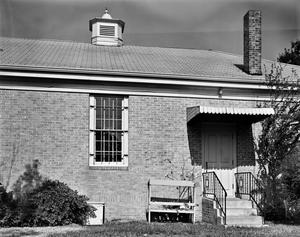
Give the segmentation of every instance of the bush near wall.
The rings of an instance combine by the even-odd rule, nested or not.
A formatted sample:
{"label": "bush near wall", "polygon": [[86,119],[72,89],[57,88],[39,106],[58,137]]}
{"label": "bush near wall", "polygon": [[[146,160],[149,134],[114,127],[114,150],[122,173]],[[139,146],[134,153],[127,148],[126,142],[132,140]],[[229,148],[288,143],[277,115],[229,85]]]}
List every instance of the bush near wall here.
{"label": "bush near wall", "polygon": [[0,187],[0,226],[4,227],[15,226],[49,226],[64,225],[72,223],[81,224],[85,224],[85,222],[89,216],[94,217],[95,208],[87,204],[88,198],[83,195],[79,195],[78,192],[71,189],[65,184],[59,181],[42,178],[38,171],[39,162],[35,160],[32,165],[27,165],[25,171],[17,181],[12,192],[8,192],[2,187]]}
{"label": "bush near wall", "polygon": [[40,187],[36,189],[31,193],[30,197],[30,201],[33,205],[35,212],[32,220],[35,226],[46,226],[65,225],[73,223],[80,224],[84,224],[88,216],[93,216],[94,208],[87,204],[88,198],[83,195],[78,195],[77,191],[72,190],[65,184],[59,181],[45,180]]}
{"label": "bush near wall", "polygon": [[17,217],[17,205],[18,207],[16,200],[13,199],[13,193],[11,192],[7,192],[3,186],[0,186],[0,226],[16,226],[19,222],[18,218]]}

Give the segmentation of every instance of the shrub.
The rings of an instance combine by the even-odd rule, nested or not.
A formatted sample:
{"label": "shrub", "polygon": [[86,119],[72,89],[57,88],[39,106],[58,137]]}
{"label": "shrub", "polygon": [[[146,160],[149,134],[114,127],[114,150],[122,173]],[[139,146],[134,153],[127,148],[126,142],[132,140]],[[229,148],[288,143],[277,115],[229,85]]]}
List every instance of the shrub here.
{"label": "shrub", "polygon": [[80,224],[84,224],[88,216],[95,217],[94,213],[95,209],[87,204],[88,197],[80,195],[75,191],[71,189],[64,183],[43,178],[40,174],[38,169],[40,164],[38,160],[34,160],[33,163],[25,166],[26,170],[18,179],[14,186],[12,192],[8,192],[0,185],[0,226],[5,226],[9,227],[14,226],[47,226],[64,225],[72,223]]}
{"label": "shrub", "polygon": [[7,199],[9,199],[8,193],[6,191],[3,186],[0,186],[0,220],[2,220],[6,214],[7,212],[8,207],[7,204],[8,203]]}
{"label": "shrub", "polygon": [[20,223],[19,219],[17,202],[13,199],[13,193],[11,192],[7,192],[5,188],[2,186],[0,186],[0,227],[9,226],[15,226],[19,224]]}
{"label": "shrub", "polygon": [[77,191],[72,190],[65,184],[61,182],[57,181],[48,180],[44,180],[41,185],[41,186],[33,190],[28,199],[31,205],[35,211],[28,221],[36,226],[47,226],[64,225],[72,223],[80,224],[84,224],[88,216],[94,217],[96,215],[94,213],[95,209],[86,203],[88,199],[85,195],[78,195]]}

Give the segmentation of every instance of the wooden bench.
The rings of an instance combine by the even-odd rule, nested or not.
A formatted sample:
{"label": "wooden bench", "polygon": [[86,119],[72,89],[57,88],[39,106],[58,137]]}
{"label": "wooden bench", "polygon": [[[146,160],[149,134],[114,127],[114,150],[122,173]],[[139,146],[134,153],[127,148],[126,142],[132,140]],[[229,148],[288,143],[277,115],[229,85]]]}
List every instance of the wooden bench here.
{"label": "wooden bench", "polygon": [[[172,180],[164,180],[150,179],[148,182],[148,206],[147,210],[148,214],[148,222],[151,223],[151,213],[171,213],[184,214],[188,214],[192,215],[192,223],[195,223],[195,185],[192,181]],[[182,188],[186,193],[187,191],[188,199],[184,199],[179,195],[178,199],[167,199],[172,201],[167,201],[161,198],[152,197],[151,188],[154,186],[160,186],[164,187],[165,186]]]}

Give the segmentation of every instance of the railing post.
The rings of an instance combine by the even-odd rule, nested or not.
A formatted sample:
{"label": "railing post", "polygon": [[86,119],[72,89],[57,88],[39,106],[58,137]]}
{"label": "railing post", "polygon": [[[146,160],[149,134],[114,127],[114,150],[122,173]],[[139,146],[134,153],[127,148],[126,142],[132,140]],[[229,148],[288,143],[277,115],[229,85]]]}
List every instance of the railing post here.
{"label": "railing post", "polygon": [[202,177],[202,178],[203,186],[202,184],[203,190],[203,195],[205,195],[205,175],[203,172]]}
{"label": "railing post", "polygon": [[214,187],[213,190],[214,192],[213,192],[215,196],[215,176],[214,174],[213,177],[213,183]]}
{"label": "railing post", "polygon": [[236,189],[235,196],[238,197],[239,195],[239,189],[238,176],[236,172],[235,177],[235,185]]}
{"label": "railing post", "polygon": [[226,212],[227,214],[226,209],[227,211],[226,207],[226,203],[227,193],[225,193],[225,206],[224,204],[225,208],[225,213],[224,211],[225,217],[224,221],[225,223],[224,224],[226,225],[226,218],[227,220]]}
{"label": "railing post", "polygon": [[249,196],[250,201],[251,199],[251,178],[250,173],[247,173],[248,179],[249,185],[248,183],[248,187],[249,191],[248,189]]}

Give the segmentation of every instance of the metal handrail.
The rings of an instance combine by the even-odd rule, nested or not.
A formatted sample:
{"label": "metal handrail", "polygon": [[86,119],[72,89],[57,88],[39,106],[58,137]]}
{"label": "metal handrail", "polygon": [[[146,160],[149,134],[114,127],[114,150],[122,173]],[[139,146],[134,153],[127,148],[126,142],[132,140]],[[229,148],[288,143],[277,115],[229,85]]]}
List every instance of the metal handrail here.
{"label": "metal handrail", "polygon": [[203,196],[208,197],[209,199],[208,195],[212,195],[214,200],[215,200],[220,210],[224,217],[224,224],[226,224],[226,203],[227,193],[225,189],[215,172],[211,171],[212,172],[206,172],[202,174],[203,178]]}
{"label": "metal handrail", "polygon": [[263,213],[262,202],[264,197],[263,192],[263,188],[261,184],[257,178],[250,172],[238,172],[240,173],[235,173],[236,185],[236,197],[241,198],[241,195],[248,195],[250,200],[252,200],[256,205],[261,213],[262,215]]}

